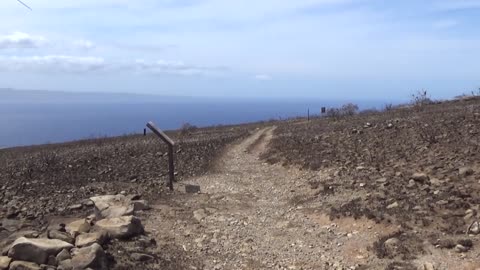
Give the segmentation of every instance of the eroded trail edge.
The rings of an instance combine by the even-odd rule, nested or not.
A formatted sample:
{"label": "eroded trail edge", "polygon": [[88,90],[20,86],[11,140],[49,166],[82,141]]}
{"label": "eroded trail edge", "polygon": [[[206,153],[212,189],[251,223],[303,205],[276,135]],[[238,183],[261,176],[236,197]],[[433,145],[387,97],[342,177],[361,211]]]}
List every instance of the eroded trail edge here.
{"label": "eroded trail edge", "polygon": [[368,247],[376,238],[375,230],[387,232],[391,229],[365,220],[342,220],[336,223],[331,222],[324,213],[318,212],[313,204],[307,207],[309,197],[318,196],[308,183],[308,179],[322,177],[321,173],[301,170],[263,163],[258,156],[267,148],[275,127],[270,127],[259,130],[241,142],[229,147],[219,161],[214,172],[204,176],[191,179],[185,183],[200,185],[202,190],[200,194],[192,194],[178,193],[156,204],[145,222],[147,231],[152,232],[152,236],[165,245],[178,250],[184,260],[180,267],[187,269],[328,269],[345,267],[349,269],[362,269],[357,267],[373,257]]}

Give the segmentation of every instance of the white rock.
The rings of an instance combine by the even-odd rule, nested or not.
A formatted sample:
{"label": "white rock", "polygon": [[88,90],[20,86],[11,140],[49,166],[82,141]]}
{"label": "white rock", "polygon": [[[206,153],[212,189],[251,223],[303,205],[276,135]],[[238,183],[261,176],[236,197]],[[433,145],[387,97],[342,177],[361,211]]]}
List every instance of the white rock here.
{"label": "white rock", "polygon": [[82,219],[75,221],[68,224],[65,229],[69,233],[74,237],[81,233],[86,233],[90,231],[91,227],[90,223],[85,219]]}
{"label": "white rock", "polygon": [[23,237],[16,240],[12,245],[8,253],[9,257],[15,260],[19,260],[33,262],[40,264],[46,263],[50,255],[55,256],[62,250],[65,249],[70,250],[68,249],[74,248],[72,244],[60,240],[54,239],[30,239]]}
{"label": "white rock", "polygon": [[8,269],[11,261],[11,258],[10,258],[6,256],[0,256],[0,270],[4,270]]}
{"label": "white rock", "polygon": [[41,268],[38,264],[30,262],[24,261],[15,261],[10,264],[10,270],[41,270]]}
{"label": "white rock", "polygon": [[95,208],[94,208],[97,219],[118,217],[132,215],[134,212],[134,207],[130,199],[123,195],[120,194],[116,195],[110,195],[98,196],[90,198],[94,202]]}
{"label": "white rock", "polygon": [[132,237],[140,234],[144,232],[144,228],[139,219],[133,216],[123,216],[121,217],[105,219],[98,221],[95,226],[97,230],[106,232],[110,237],[123,239]]}
{"label": "white rock", "polygon": [[199,222],[201,222],[206,216],[207,218],[207,214],[205,210],[203,209],[198,209],[193,212],[194,218]]}
{"label": "white rock", "polygon": [[425,264],[424,262],[423,269],[426,270],[435,270],[435,268],[433,264],[428,262],[426,262]]}
{"label": "white rock", "polygon": [[93,232],[91,233],[85,233],[81,234],[76,238],[75,245],[77,247],[83,247],[91,245],[95,243],[97,243],[101,245],[107,240],[107,236],[106,233],[102,232]]}

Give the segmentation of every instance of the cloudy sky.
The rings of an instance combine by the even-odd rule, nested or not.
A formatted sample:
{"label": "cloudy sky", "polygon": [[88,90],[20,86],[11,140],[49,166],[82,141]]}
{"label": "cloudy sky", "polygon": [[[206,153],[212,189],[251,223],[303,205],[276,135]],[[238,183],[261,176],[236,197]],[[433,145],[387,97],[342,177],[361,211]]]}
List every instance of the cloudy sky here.
{"label": "cloudy sky", "polygon": [[84,0],[24,0],[33,10],[29,10],[14,0],[1,0],[0,5],[0,87],[78,91],[124,92],[198,96],[350,98],[365,99],[406,98],[418,89],[427,89],[435,97],[451,97],[480,87],[480,0],[244,0],[240,1],[218,0]]}

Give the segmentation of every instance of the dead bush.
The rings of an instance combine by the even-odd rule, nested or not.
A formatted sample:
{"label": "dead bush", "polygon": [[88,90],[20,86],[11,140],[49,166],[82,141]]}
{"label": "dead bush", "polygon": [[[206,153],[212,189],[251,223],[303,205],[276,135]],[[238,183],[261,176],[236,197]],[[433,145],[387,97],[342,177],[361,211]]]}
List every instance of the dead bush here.
{"label": "dead bush", "polygon": [[427,91],[428,90],[421,90],[414,94],[412,94],[412,99],[411,101],[412,105],[418,108],[420,108],[426,105],[432,104],[434,103],[431,99]]}
{"label": "dead bush", "polygon": [[180,135],[184,136],[188,135],[192,133],[196,130],[198,129],[198,127],[187,122],[187,123],[182,124],[181,128],[180,129]]}

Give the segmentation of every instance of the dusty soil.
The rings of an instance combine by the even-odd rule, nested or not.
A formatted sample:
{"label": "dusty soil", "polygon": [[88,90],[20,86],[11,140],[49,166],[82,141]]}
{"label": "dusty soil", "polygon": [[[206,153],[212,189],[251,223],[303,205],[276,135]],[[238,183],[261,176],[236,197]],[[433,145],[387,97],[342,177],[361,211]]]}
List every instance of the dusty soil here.
{"label": "dusty soil", "polygon": [[[165,185],[168,175],[167,149],[161,141],[153,135],[143,136],[136,135],[113,138],[102,138],[59,144],[12,148],[0,150],[0,200],[2,204],[0,211],[0,241],[9,234],[21,228],[40,229],[47,225],[48,218],[58,216],[84,216],[92,211],[92,207],[86,207],[83,203],[90,197],[96,195],[124,193],[141,195],[144,199],[153,200],[168,192]],[[200,129],[187,134],[177,133],[170,134],[178,143],[175,149],[176,155],[175,161],[178,181],[207,172],[213,159],[221,153],[226,145],[249,134],[249,126]]]}
{"label": "dusty soil", "polygon": [[[382,260],[393,259],[398,261],[390,265],[390,269],[396,269],[404,265],[416,265],[423,260],[429,261],[439,269],[476,269],[468,264],[474,262],[479,250],[478,235],[467,235],[467,228],[478,219],[477,215],[480,196],[480,99],[447,102],[416,108],[399,109],[387,112],[334,119],[319,119],[280,125],[268,151],[262,155],[263,159],[272,164],[281,164],[286,167],[299,167],[319,174],[308,180],[312,188],[317,191],[315,195],[302,198],[298,205],[325,213],[334,223],[345,218],[359,219],[366,218],[378,224],[394,226],[396,236],[380,231],[375,244],[373,255]],[[399,247],[393,252],[386,251],[384,242],[390,238],[399,239]],[[456,253],[454,247],[461,242],[470,247],[470,240],[474,246],[469,251]]]}
{"label": "dusty soil", "polygon": [[[184,183],[200,185],[202,189],[201,194],[187,194],[180,191],[159,201],[145,218],[147,231],[161,244],[163,250],[170,248],[177,251],[178,258],[182,258],[184,269],[385,269],[403,264],[406,268],[390,268],[394,269],[413,269],[414,263],[404,263],[393,258],[377,256],[378,239],[385,236],[397,236],[402,239],[407,238],[400,227],[390,224],[378,223],[365,218],[354,219],[349,217],[331,220],[328,213],[318,209],[316,204],[307,202],[311,197],[316,196],[317,190],[312,189],[308,179],[328,176],[315,172],[283,167],[279,165],[269,165],[259,160],[259,154],[265,151],[273,135],[274,127],[262,129],[242,142],[234,145],[225,152],[213,172],[205,176],[192,178]],[[155,269],[154,263],[143,267]],[[419,239],[412,244],[423,245]],[[410,253],[407,247],[400,250]],[[423,267],[422,261],[415,262]],[[160,249],[152,252],[161,253]]]}

